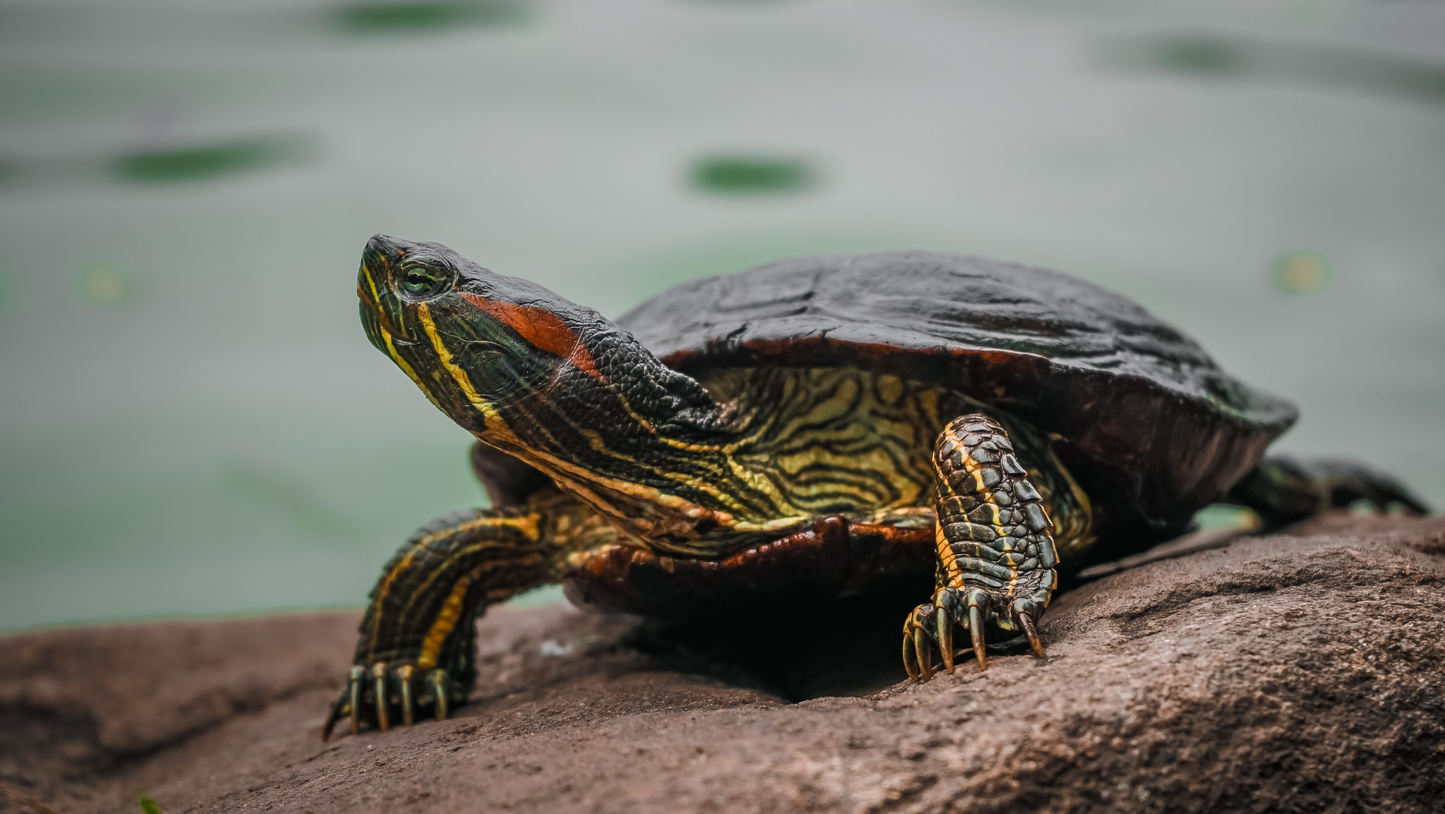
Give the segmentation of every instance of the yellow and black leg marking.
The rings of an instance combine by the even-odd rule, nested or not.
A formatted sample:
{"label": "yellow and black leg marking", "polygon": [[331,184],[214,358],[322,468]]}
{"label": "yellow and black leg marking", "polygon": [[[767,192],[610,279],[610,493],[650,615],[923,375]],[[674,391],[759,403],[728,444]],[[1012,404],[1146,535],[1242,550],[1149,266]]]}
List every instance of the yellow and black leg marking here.
{"label": "yellow and black leg marking", "polygon": [[534,512],[470,510],[450,515],[426,525],[410,537],[385,568],[370,597],[348,681],[331,708],[321,736],[325,740],[338,720],[349,717],[353,735],[359,732],[364,721],[382,730],[397,722],[408,725],[425,715],[445,719],[452,708],[464,702],[475,679],[475,619],[487,606],[553,579],[552,549],[543,538],[545,516]]}
{"label": "yellow and black leg marking", "polygon": [[987,667],[985,626],[991,624],[1005,631],[1019,631],[1037,656],[1046,656],[1035,628],[1058,581],[1054,570],[1057,560],[1050,519],[1003,426],[983,414],[971,414],[953,420],[937,438],[934,459],[938,480],[936,535],[936,586],[932,602],[916,608],[907,618],[903,632],[904,667],[915,680],[927,680],[933,674],[932,649],[937,644],[945,669],[951,673],[954,667],[953,628],[966,627],[981,670]]}

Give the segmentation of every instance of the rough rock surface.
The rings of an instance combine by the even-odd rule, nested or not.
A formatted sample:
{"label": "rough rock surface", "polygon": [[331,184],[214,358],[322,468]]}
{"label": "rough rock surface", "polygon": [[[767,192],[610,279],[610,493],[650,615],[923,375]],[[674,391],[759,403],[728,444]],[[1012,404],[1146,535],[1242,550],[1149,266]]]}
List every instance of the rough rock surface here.
{"label": "rough rock surface", "polygon": [[749,621],[678,630],[556,607],[495,612],[482,621],[482,676],[472,701],[451,721],[319,741],[319,724],[348,663],[356,615],[323,614],[27,632],[0,639],[0,812],[43,810],[17,800],[26,795],[64,813],[140,811],[136,794],[146,790],[166,813],[234,811],[338,812],[591,811],[1159,811],[1440,812],[1445,800],[1445,520],[1335,515],[1291,531],[1126,571],[1061,595],[1041,628],[1051,658],[996,657],[984,674],[971,662],[922,686],[903,682],[896,650],[901,615],[854,629],[859,607],[789,616],[771,641]]}

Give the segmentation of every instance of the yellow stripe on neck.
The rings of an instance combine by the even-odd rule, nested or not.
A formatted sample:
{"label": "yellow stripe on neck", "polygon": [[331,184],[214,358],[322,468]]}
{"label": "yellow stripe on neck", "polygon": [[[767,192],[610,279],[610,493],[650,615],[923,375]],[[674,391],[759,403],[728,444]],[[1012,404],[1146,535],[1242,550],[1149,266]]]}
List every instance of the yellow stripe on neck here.
{"label": "yellow stripe on neck", "polygon": [[477,392],[465,371],[453,361],[453,356],[440,337],[426,303],[417,303],[417,312],[426,333],[437,354],[439,361],[455,381],[473,407],[483,415],[487,428],[505,431],[507,428],[494,406]]}

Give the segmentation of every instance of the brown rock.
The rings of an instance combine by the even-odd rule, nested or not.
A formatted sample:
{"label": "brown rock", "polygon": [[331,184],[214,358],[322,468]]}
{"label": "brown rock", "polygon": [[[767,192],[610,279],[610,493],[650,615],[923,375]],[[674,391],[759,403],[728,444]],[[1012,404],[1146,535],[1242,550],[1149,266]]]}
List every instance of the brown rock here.
{"label": "brown rock", "polygon": [[[1445,520],[1338,515],[1296,529],[1126,571],[1058,597],[1042,628],[1052,658],[994,657],[984,674],[970,661],[924,685],[903,684],[895,651],[902,614],[874,624],[882,610],[853,603],[788,616],[771,639],[747,619],[678,630],[556,607],[496,612],[482,621],[482,678],[470,704],[454,720],[319,742],[319,724],[346,668],[356,619],[353,614],[314,614],[213,622],[174,622],[14,634],[0,640],[0,782],[66,813],[139,811],[135,794],[147,790],[166,812],[493,811],[1162,811],[1439,812],[1445,803]],[[0,812],[27,809],[0,794]]]}

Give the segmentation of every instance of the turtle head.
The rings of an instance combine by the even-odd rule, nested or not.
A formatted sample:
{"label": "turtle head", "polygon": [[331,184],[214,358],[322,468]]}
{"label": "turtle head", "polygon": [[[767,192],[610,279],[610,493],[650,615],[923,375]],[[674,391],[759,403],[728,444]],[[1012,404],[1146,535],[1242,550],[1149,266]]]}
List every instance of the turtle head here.
{"label": "turtle head", "polygon": [[549,459],[578,458],[581,448],[596,447],[598,435],[648,433],[715,420],[716,409],[706,391],[693,380],[666,367],[630,335],[593,310],[571,302],[534,283],[488,271],[438,243],[416,243],[377,234],[365,247],[358,282],[362,323],[372,344],[392,359],[445,414],[483,440],[529,459],[539,452]]}
{"label": "turtle head", "polygon": [[542,399],[564,379],[597,372],[582,333],[602,318],[528,281],[490,272],[438,243],[418,243],[377,234],[366,244],[358,280],[361,318],[369,340],[406,372],[438,407],[460,425],[478,434],[494,428],[499,411],[526,401]]}

